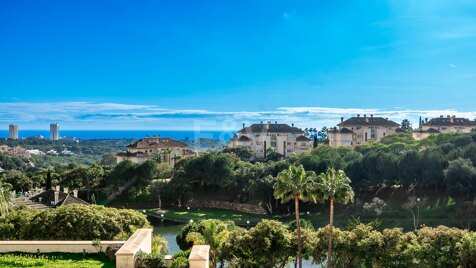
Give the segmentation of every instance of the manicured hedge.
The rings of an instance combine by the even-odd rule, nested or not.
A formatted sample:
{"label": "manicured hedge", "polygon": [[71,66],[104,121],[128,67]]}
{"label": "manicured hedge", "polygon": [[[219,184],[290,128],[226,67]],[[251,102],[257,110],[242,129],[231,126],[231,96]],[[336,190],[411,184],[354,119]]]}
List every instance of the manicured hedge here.
{"label": "manicured hedge", "polygon": [[[385,229],[381,232],[368,225],[360,224],[349,230],[333,229],[334,238],[333,242],[334,246],[333,261],[337,267],[460,267],[476,267],[476,234],[470,231],[443,226],[422,228],[416,232],[403,232],[401,228]],[[306,240],[307,250],[317,263],[323,263],[326,259],[327,250],[328,228],[324,228],[313,233]]]}
{"label": "manicured hedge", "polygon": [[97,238],[103,240],[110,240],[120,233],[132,233],[135,229],[149,226],[148,220],[143,214],[133,210],[109,208],[95,205],[88,206],[82,205],[67,205],[56,208],[42,211],[22,208],[16,209],[7,214],[5,218],[0,218],[0,240],[92,240]]}

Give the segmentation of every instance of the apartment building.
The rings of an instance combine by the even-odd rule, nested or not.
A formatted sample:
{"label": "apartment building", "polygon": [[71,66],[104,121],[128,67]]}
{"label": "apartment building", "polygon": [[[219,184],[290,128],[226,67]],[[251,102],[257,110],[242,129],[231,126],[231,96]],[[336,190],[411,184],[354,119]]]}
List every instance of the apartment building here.
{"label": "apartment building", "polygon": [[456,117],[454,114],[453,116],[447,115],[445,118],[442,114],[439,118],[433,118],[429,120],[427,118],[420,123],[420,129],[424,131],[432,128],[441,132],[442,133],[468,133],[472,130],[476,128],[476,121],[465,118]]}
{"label": "apartment building", "polygon": [[162,138],[154,136],[150,137],[147,136],[144,138],[134,142],[127,146],[127,151],[118,153],[116,154],[117,164],[125,160],[129,160],[136,163],[142,163],[150,159],[167,164],[173,167],[178,160],[187,157],[197,156],[197,153],[189,149],[185,143],[168,138]]}
{"label": "apartment building", "polygon": [[53,123],[51,124],[50,125],[50,140],[59,140],[59,124]]}
{"label": "apartment building", "polygon": [[18,125],[10,124],[9,127],[9,139],[16,140],[18,140]]}
{"label": "apartment building", "polygon": [[292,125],[284,124],[269,121],[266,123],[253,124],[247,127],[243,123],[243,128],[237,132],[229,142],[228,145],[231,147],[247,147],[251,149],[255,157],[261,158],[265,158],[269,152],[275,152],[281,157],[285,158],[294,153],[301,153],[311,150],[312,146],[312,141],[304,135],[304,131]]}
{"label": "apartment building", "polygon": [[359,113],[356,117],[352,117],[346,120],[345,121],[343,116],[340,123],[335,127],[328,131],[329,145],[333,147],[346,146],[356,146],[371,140],[377,141],[387,135],[402,131],[399,124],[386,118],[380,117],[376,117],[373,115],[368,116],[365,114],[361,117]]}
{"label": "apartment building", "polygon": [[454,115],[451,116],[449,115],[446,116],[440,115],[440,117],[430,119],[426,118],[420,121],[419,129],[412,132],[413,139],[419,140],[424,139],[434,134],[445,133],[468,133],[476,128],[476,120],[471,120],[467,118],[461,118]]}

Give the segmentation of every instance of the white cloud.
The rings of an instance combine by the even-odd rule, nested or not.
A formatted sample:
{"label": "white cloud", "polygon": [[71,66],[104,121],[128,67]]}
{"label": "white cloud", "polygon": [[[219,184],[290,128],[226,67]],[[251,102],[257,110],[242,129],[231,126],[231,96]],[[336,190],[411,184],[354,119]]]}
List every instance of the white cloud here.
{"label": "white cloud", "polygon": [[419,117],[426,118],[437,117],[441,115],[453,115],[472,119],[476,118],[476,111],[464,112],[451,109],[425,110],[397,108],[389,109],[367,108],[308,107],[280,107],[274,110],[262,111],[212,111],[200,109],[169,109],[153,105],[140,105],[113,103],[70,102],[48,103],[15,103],[0,103],[0,121],[6,129],[8,123],[18,123],[22,129],[46,129],[50,122],[58,122],[66,128],[73,129],[191,129],[206,126],[212,129],[236,129],[240,127],[242,122],[249,124],[261,121],[276,121],[295,124],[300,127],[311,127],[334,126],[339,122],[341,117],[347,118],[359,114],[386,117],[396,122],[400,122],[404,119],[410,119],[416,125]]}

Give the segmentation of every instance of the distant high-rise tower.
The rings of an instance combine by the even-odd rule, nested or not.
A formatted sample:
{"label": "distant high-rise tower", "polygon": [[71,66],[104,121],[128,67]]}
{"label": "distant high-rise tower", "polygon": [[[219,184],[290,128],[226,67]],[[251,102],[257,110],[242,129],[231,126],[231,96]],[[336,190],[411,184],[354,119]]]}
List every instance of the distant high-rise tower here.
{"label": "distant high-rise tower", "polygon": [[59,124],[50,124],[50,140],[59,140]]}
{"label": "distant high-rise tower", "polygon": [[10,124],[9,127],[9,139],[17,140],[18,138],[18,125],[16,125]]}

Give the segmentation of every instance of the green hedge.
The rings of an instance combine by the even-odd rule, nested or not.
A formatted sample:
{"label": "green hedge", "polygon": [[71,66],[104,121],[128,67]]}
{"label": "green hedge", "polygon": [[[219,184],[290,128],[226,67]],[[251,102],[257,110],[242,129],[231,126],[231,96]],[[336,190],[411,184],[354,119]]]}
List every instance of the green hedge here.
{"label": "green hedge", "polygon": [[[333,262],[336,267],[459,267],[476,267],[476,234],[469,231],[443,226],[422,228],[416,232],[403,232],[401,228],[385,229],[381,232],[368,225],[360,224],[350,230],[333,229],[334,238],[333,243]],[[325,263],[327,251],[328,228],[326,227],[311,234],[305,242],[306,248],[316,263]]]}
{"label": "green hedge", "polygon": [[95,239],[110,240],[120,233],[131,233],[138,228],[149,227],[149,222],[143,214],[133,210],[109,208],[101,206],[92,205],[88,206],[82,205],[67,205],[56,208],[42,211],[22,208],[18,208],[7,214],[5,218],[0,218],[0,240],[91,240]]}

